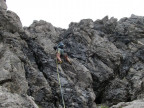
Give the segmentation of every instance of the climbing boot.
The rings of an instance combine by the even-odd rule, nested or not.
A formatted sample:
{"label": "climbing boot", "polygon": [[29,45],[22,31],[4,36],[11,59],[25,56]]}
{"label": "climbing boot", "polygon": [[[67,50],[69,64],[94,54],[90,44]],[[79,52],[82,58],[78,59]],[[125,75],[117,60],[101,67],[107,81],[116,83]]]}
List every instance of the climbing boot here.
{"label": "climbing boot", "polygon": [[72,64],[69,60],[69,64],[72,65]]}
{"label": "climbing boot", "polygon": [[62,64],[62,61],[58,61],[58,64]]}

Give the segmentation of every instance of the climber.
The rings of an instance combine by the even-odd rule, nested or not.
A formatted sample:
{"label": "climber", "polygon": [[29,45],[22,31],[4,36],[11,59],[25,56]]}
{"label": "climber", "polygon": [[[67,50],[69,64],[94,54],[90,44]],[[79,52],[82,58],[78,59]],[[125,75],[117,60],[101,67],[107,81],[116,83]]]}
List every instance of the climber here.
{"label": "climber", "polygon": [[65,45],[61,42],[56,46],[54,48],[57,52],[56,53],[56,57],[58,61],[59,65],[60,64],[62,63],[61,56],[64,56],[68,63],[71,64],[72,64],[69,58],[68,57],[67,53],[64,52],[64,49]]}

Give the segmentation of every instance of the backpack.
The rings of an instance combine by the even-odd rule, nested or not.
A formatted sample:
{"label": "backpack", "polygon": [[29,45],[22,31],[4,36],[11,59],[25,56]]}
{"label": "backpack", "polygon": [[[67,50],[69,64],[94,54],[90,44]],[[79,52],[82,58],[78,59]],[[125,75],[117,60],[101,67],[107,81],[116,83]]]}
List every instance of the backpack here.
{"label": "backpack", "polygon": [[58,47],[56,46],[52,47],[55,49],[53,50],[57,50]]}
{"label": "backpack", "polygon": [[63,49],[64,47],[64,45],[61,41],[58,45],[53,47],[55,51],[56,50],[58,49],[56,48],[60,48]]}

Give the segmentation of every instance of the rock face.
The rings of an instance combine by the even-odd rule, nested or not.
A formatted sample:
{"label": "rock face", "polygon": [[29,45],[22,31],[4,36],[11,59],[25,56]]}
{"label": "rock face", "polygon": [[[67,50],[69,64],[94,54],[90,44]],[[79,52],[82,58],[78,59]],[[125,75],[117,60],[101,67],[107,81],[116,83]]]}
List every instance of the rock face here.
{"label": "rock face", "polygon": [[[0,2],[0,62],[0,107],[5,108],[62,108],[63,106],[61,92],[63,95],[66,107],[67,108],[97,108],[96,104],[105,104],[114,108],[122,107],[127,108],[132,108],[127,105],[135,106],[135,102],[143,104],[144,92],[143,93],[144,83],[144,56],[143,58],[144,51],[143,47],[144,43],[144,17],[137,16],[133,15],[129,18],[123,18],[118,21],[114,18],[105,17],[101,20],[92,21],[91,19],[84,19],[77,23],[71,23],[68,29],[56,28],[51,24],[43,20],[35,21],[28,27],[23,28],[20,19],[14,12],[8,11],[5,2],[2,0]],[[72,62],[72,65],[68,64],[63,58],[63,62],[60,66],[56,64],[56,53],[53,47],[61,40],[66,46],[65,50]],[[61,91],[60,88],[57,73],[59,73],[61,84]]]}
{"label": "rock face", "polygon": [[8,10],[7,9],[6,0],[0,0],[0,8],[1,12],[4,11]]}
{"label": "rock face", "polygon": [[144,101],[142,100],[134,100],[136,101],[128,102],[122,102],[117,105],[112,106],[111,108],[143,108],[144,106]]}
{"label": "rock face", "polygon": [[23,95],[21,97],[20,95],[11,93],[7,91],[8,90],[2,87],[0,87],[0,98],[1,96],[0,101],[0,107],[3,108],[38,108],[38,107],[34,102],[31,97]]}

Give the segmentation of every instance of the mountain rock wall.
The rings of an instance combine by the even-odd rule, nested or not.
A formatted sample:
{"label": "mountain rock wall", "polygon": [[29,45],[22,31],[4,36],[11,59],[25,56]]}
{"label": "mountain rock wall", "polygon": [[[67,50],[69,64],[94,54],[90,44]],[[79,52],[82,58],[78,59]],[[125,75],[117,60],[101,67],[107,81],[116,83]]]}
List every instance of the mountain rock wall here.
{"label": "mountain rock wall", "polygon": [[[134,102],[143,103],[144,94],[143,90],[144,86],[143,78],[144,72],[144,56],[143,58],[144,50],[144,17],[133,15],[129,18],[123,18],[118,21],[116,18],[108,18],[107,16],[100,20],[94,21],[90,19],[84,19],[77,23],[71,22],[68,29],[64,29],[55,27],[52,24],[42,20],[33,22],[29,27],[23,27],[19,17],[15,13],[8,10],[5,1],[1,0],[0,3],[0,71],[0,108],[10,108],[8,107],[17,108],[63,108],[61,93],[63,94],[66,108],[96,108],[101,103],[113,108],[118,108],[124,106],[135,105]],[[56,53],[53,48],[57,43],[62,41],[65,45],[65,51],[71,60],[72,64],[67,63],[65,59],[62,57],[63,62],[61,65],[57,65],[56,60]],[[57,72],[59,72],[62,89],[60,90]]]}

